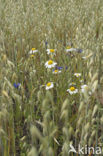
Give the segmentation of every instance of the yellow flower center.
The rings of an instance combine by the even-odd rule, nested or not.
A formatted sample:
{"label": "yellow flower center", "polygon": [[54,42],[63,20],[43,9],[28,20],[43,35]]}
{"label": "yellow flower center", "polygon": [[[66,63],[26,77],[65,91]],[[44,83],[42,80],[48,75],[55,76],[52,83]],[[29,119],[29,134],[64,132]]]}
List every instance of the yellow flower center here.
{"label": "yellow flower center", "polygon": [[50,81],[48,84],[47,82],[47,86],[50,87],[51,85]]}
{"label": "yellow flower center", "polygon": [[71,49],[70,45],[69,47],[68,45],[67,49]]}
{"label": "yellow flower center", "polygon": [[32,48],[32,51],[36,50],[36,48]]}
{"label": "yellow flower center", "polygon": [[48,65],[50,65],[54,63],[52,62],[54,61],[50,60],[48,61]]}
{"label": "yellow flower center", "polygon": [[70,90],[73,91],[75,90],[75,87],[71,87]]}
{"label": "yellow flower center", "polygon": [[76,77],[82,76],[78,73],[74,75],[78,76]]}
{"label": "yellow flower center", "polygon": [[29,56],[32,58],[35,56],[33,55]]}
{"label": "yellow flower center", "polygon": [[59,72],[57,71],[59,70],[54,70],[55,73]]}
{"label": "yellow flower center", "polygon": [[53,53],[54,53],[55,50],[54,49],[50,49],[50,52]]}

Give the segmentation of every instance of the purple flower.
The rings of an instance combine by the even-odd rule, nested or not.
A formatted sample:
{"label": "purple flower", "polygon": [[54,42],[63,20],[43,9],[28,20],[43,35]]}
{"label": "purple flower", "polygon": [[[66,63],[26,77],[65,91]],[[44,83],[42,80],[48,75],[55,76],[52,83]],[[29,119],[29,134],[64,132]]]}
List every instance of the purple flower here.
{"label": "purple flower", "polygon": [[[56,66],[54,70],[53,68],[53,72],[56,68],[58,70],[62,70],[64,68],[61,66]],[[68,68],[68,66],[66,66],[65,69],[66,71]]]}
{"label": "purple flower", "polygon": [[81,53],[84,51],[81,49],[77,49],[78,52]]}
{"label": "purple flower", "polygon": [[18,84],[14,83],[13,86],[18,89],[20,85],[20,83],[16,83]]}
{"label": "purple flower", "polygon": [[68,68],[66,65],[65,69],[67,70]]}
{"label": "purple flower", "polygon": [[45,46],[47,50],[47,48],[48,42],[46,41],[45,40]]}
{"label": "purple flower", "polygon": [[64,68],[60,66],[56,66],[56,69],[61,70]]}

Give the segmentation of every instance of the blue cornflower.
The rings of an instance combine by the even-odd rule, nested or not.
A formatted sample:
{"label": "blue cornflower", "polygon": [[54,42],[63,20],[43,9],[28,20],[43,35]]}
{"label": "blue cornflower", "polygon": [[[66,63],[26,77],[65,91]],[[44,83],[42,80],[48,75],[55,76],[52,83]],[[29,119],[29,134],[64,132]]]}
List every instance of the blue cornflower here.
{"label": "blue cornflower", "polygon": [[65,69],[67,70],[68,68],[66,65]]}
{"label": "blue cornflower", "polygon": [[64,68],[60,66],[56,66],[56,69],[61,70]]}
{"label": "blue cornflower", "polygon": [[[55,69],[52,70],[58,69],[56,70],[61,70],[64,68],[61,66],[56,66]],[[64,69],[67,70],[68,68],[68,67],[67,65]]]}
{"label": "blue cornflower", "polygon": [[45,45],[49,44],[47,43],[49,42],[45,41]]}
{"label": "blue cornflower", "polygon": [[47,48],[48,42],[46,41],[45,40],[45,46],[47,50]]}
{"label": "blue cornflower", "polygon": [[78,49],[78,52],[81,53],[84,51],[82,49]]}
{"label": "blue cornflower", "polygon": [[18,89],[19,88],[21,84],[19,83],[15,84],[17,83],[14,83],[13,86]]}

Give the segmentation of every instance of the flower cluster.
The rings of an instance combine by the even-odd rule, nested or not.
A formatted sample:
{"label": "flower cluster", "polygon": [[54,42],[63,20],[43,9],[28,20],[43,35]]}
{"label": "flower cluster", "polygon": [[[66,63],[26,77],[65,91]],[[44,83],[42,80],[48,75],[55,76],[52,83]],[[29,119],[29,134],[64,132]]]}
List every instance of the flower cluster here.
{"label": "flower cluster", "polygon": [[[56,54],[57,50],[55,49],[47,49],[46,51],[48,56],[50,56],[50,59],[47,61],[46,61],[44,65],[46,68],[47,70],[47,68],[52,69],[52,74],[56,75],[62,73],[62,70],[65,70],[63,69],[67,70],[68,68],[68,66],[64,67],[60,66],[57,66],[57,61],[56,63],[53,59],[55,55],[56,57]],[[79,89],[76,85],[76,82],[73,82],[69,84],[69,88],[67,90],[68,93],[72,95],[73,94],[77,94],[79,92],[84,93],[84,92],[89,90],[89,87],[85,84],[80,86],[80,87]],[[74,48],[70,46],[67,46],[65,51],[68,53],[69,52],[74,52],[81,53],[82,51],[82,49]],[[39,52],[38,51],[36,48],[32,48],[29,52],[30,57],[32,58],[36,55],[34,54]],[[49,82],[45,85],[45,89],[48,90],[53,88],[54,86],[54,82],[51,81]],[[82,76],[82,74],[80,73],[76,73],[72,74],[77,78],[77,82],[79,80],[81,84],[83,81],[83,79],[80,80],[80,79]],[[20,83],[14,83],[14,87],[18,89],[20,87]],[[84,59],[89,57],[92,55],[90,55],[86,57],[85,56],[81,57]],[[47,48],[47,43],[46,46]],[[52,60],[51,58],[52,55]]]}
{"label": "flower cluster", "polygon": [[38,52],[38,50],[36,48],[32,48],[29,52],[30,58],[34,58],[36,52],[37,54]]}

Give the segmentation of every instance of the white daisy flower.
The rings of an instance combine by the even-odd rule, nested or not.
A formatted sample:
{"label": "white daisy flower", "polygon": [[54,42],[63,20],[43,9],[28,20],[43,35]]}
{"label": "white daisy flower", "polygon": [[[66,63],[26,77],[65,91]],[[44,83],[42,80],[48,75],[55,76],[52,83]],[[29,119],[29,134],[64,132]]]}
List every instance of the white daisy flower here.
{"label": "white daisy flower", "polygon": [[45,64],[46,68],[52,68],[56,66],[57,64],[57,63],[51,60],[47,61]]}
{"label": "white daisy flower", "polygon": [[69,45],[66,49],[66,52],[70,52],[74,51],[75,52],[82,53],[83,50],[81,49],[75,48],[71,48]]}
{"label": "white daisy flower", "polygon": [[46,85],[46,90],[48,90],[54,87],[54,86],[53,82],[48,82]]}
{"label": "white daisy flower", "polygon": [[46,50],[48,55],[52,54],[53,55],[57,55],[55,53],[56,49],[48,49]]}
{"label": "white daisy flower", "polygon": [[55,69],[54,71],[53,69],[53,74],[56,74],[61,73],[61,70]]}
{"label": "white daisy flower", "polygon": [[84,80],[82,79],[80,80],[81,84]]}
{"label": "white daisy flower", "polygon": [[75,48],[71,48],[69,45],[66,49],[66,52],[70,52],[75,51]]}
{"label": "white daisy flower", "polygon": [[81,86],[81,88],[85,88],[89,87],[85,84]]}
{"label": "white daisy flower", "polygon": [[77,84],[75,82],[71,82],[69,85],[69,86],[73,86]]}
{"label": "white daisy flower", "polygon": [[78,89],[77,89],[73,86],[71,87],[68,89],[67,88],[67,93],[68,91],[71,95],[74,94],[78,93]]}
{"label": "white daisy flower", "polygon": [[81,86],[81,92],[84,93],[86,89],[87,91],[88,87],[86,84],[85,84]]}
{"label": "white daisy flower", "polygon": [[90,92],[88,85],[85,84],[81,86],[81,92],[84,93],[85,91],[89,91],[88,92],[90,96],[93,92],[93,88]]}
{"label": "white daisy flower", "polygon": [[82,59],[86,60],[88,58],[85,56],[83,56]]}
{"label": "white daisy flower", "polygon": [[39,51],[35,48],[32,48],[29,52],[29,54],[33,54],[38,52]]}
{"label": "white daisy flower", "polygon": [[81,73],[74,73],[74,76],[79,77],[81,76]]}

